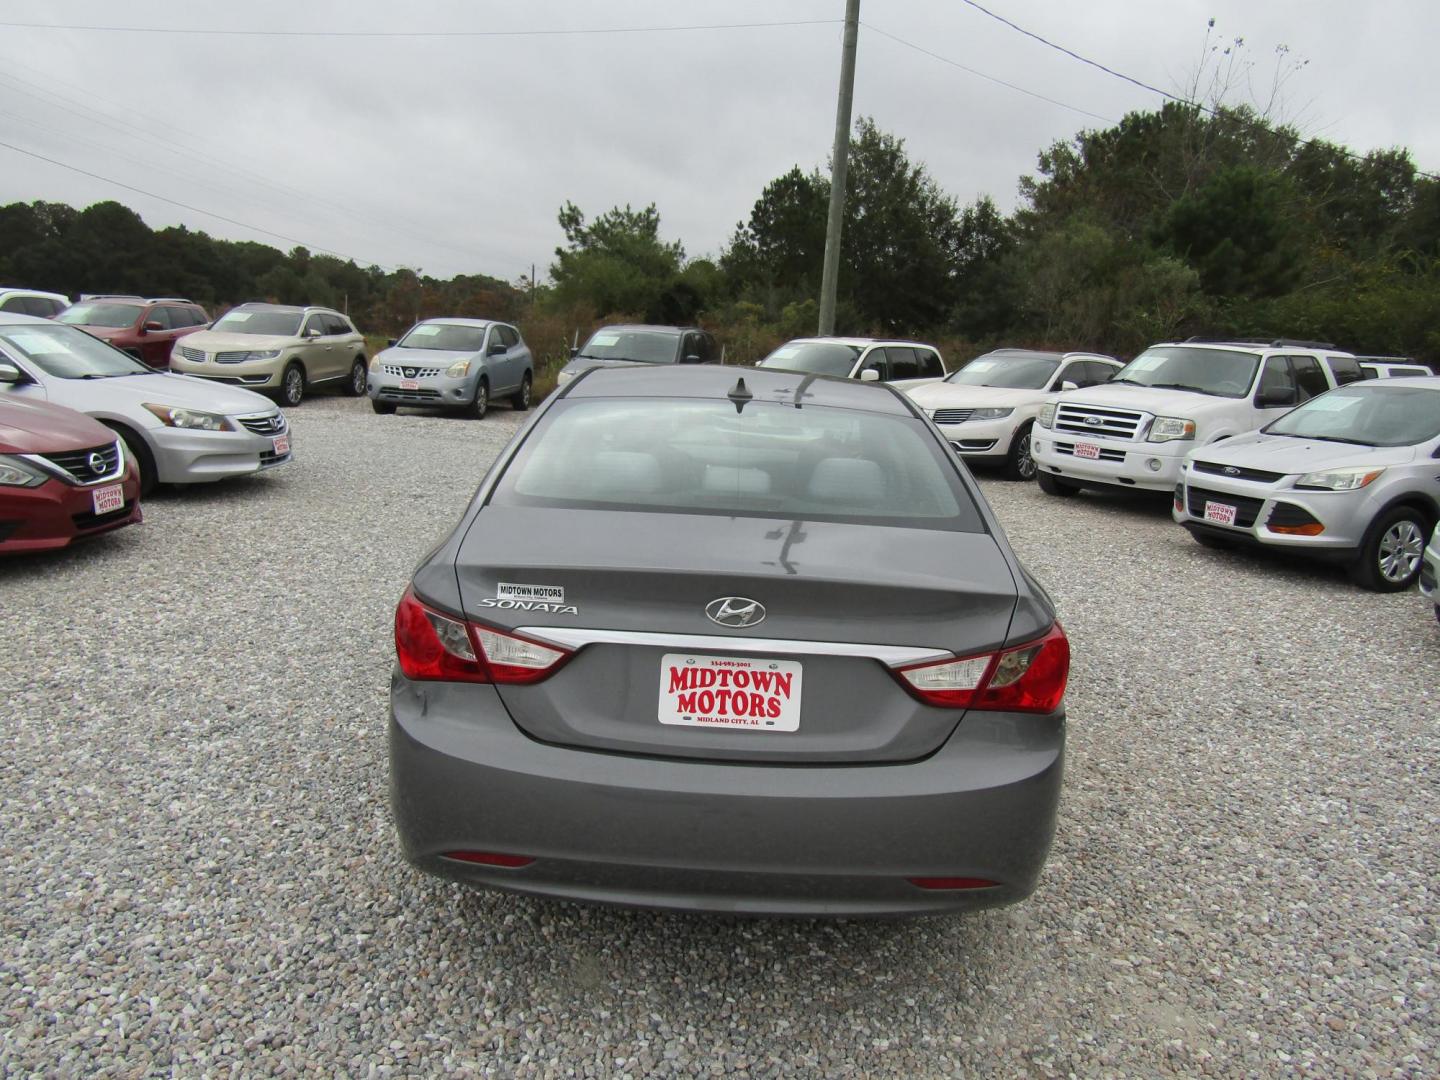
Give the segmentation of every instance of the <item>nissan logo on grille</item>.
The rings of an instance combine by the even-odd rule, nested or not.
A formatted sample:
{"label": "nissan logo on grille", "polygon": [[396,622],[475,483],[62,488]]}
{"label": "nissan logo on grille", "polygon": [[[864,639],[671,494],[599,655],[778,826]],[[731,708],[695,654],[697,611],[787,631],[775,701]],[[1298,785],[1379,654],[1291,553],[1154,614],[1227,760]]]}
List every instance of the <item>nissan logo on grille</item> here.
{"label": "nissan logo on grille", "polygon": [[766,609],[758,602],[748,598],[731,596],[715,599],[708,604],[705,610],[707,617],[719,625],[736,628],[758,625],[766,616]]}
{"label": "nissan logo on grille", "polygon": [[413,378],[417,376],[418,372],[418,368],[408,367],[404,367],[402,370],[404,376],[408,378]]}
{"label": "nissan logo on grille", "polygon": [[103,455],[97,452],[92,452],[87,459],[87,464],[91,472],[97,476],[102,475],[106,470],[107,464]]}

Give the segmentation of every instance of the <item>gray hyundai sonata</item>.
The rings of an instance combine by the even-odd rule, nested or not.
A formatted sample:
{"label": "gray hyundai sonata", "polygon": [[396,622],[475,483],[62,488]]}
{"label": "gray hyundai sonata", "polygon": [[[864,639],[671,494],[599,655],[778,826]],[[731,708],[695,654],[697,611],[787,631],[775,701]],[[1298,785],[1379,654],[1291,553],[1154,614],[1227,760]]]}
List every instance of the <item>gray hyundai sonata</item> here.
{"label": "gray hyundai sonata", "polygon": [[855,916],[959,911],[1016,902],[1033,891],[1053,835],[1063,764],[1069,647],[1046,592],[1019,563],[973,479],[918,407],[890,387],[799,373],[680,366],[586,371],[549,399],[494,462],[454,532],[420,564],[396,612],[390,751],[392,805],[404,855],[420,869],[480,886],[585,901],[731,913]]}

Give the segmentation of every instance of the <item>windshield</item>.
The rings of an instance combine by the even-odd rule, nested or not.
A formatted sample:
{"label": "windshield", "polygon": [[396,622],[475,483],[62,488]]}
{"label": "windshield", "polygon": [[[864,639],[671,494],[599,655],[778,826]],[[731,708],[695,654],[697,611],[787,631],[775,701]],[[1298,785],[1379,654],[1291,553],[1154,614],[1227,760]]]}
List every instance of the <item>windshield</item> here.
{"label": "windshield", "polygon": [[397,343],[397,347],[403,348],[458,352],[477,352],[481,350],[487,328],[456,325],[427,323],[415,326]]}
{"label": "windshield", "polygon": [[988,354],[974,360],[945,379],[951,384],[1020,389],[1042,389],[1047,385],[1059,364],[1059,359],[1034,356],[1000,356]]}
{"label": "windshield", "polygon": [[98,378],[147,373],[153,370],[126,354],[73,327],[57,325],[11,325],[0,325],[0,346],[25,358],[50,376],[68,379]]}
{"label": "windshield", "polygon": [[1318,440],[1353,442],[1374,446],[1407,446],[1425,442],[1440,436],[1440,389],[1390,384],[1362,383],[1348,385],[1313,398],[1262,429],[1265,433]]}
{"label": "windshield", "polygon": [[595,333],[578,352],[577,356],[605,360],[660,364],[676,364],[679,335],[673,332],[606,328]]}
{"label": "windshield", "polygon": [[913,418],[811,406],[802,409],[755,400],[739,414],[728,400],[660,399],[588,399],[564,401],[553,407],[503,475],[490,502],[496,505],[750,516],[913,526],[972,532],[983,531],[983,523],[941,448]]}
{"label": "windshield", "polygon": [[215,331],[249,335],[298,337],[302,314],[298,312],[268,311],[243,311],[235,310],[226,314],[210,328]]}
{"label": "windshield", "polygon": [[73,325],[83,325],[110,328],[128,328],[133,325],[142,309],[136,305],[116,303],[81,303],[68,308],[55,317],[55,321]]}
{"label": "windshield", "polygon": [[862,351],[855,346],[830,342],[792,342],[778,348],[758,364],[759,367],[801,372],[807,372],[847,377]]}
{"label": "windshield", "polygon": [[1149,348],[1118,372],[1106,385],[1130,383],[1157,388],[1185,390],[1223,397],[1242,398],[1249,393],[1260,358],[1258,354],[1187,346]]}

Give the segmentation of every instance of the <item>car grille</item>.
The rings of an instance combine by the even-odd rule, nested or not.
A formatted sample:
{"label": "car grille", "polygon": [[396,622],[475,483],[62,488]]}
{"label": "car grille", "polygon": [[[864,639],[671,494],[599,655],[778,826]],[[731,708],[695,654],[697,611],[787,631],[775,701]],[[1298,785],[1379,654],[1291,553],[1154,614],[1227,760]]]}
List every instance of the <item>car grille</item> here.
{"label": "car grille", "polygon": [[1229,478],[1261,483],[1273,483],[1282,479],[1285,474],[1256,469],[1225,465],[1203,461],[1193,461],[1191,468],[1196,472],[1225,476]]}
{"label": "car grille", "polygon": [[[110,445],[75,451],[44,455],[44,459],[63,470],[77,483],[90,484],[118,474],[120,461],[119,442]],[[91,455],[99,455],[103,466],[97,470],[90,465]]]}
{"label": "car grille", "polygon": [[98,515],[92,512],[72,515],[72,520],[76,529],[81,531],[97,529],[122,521],[133,512],[135,504],[133,500],[124,504],[120,509],[103,514]]}
{"label": "car grille", "polygon": [[[1104,446],[1100,446],[1098,460],[1117,462],[1123,462],[1127,456],[1125,451]],[[1056,441],[1054,445],[1057,452],[1066,455],[1074,456],[1074,444]],[[1080,460],[1096,460],[1094,459],[1084,458]]]}
{"label": "car grille", "polygon": [[1212,501],[1236,507],[1235,528],[1247,529],[1253,526],[1263,504],[1263,499],[1220,492],[1208,489],[1191,486],[1188,489],[1188,510],[1193,517],[1204,519],[1206,501]]}
{"label": "car grille", "polygon": [[279,454],[271,450],[262,451],[259,456],[259,464],[262,469],[287,461],[291,458],[291,453]]}
{"label": "car grille", "polygon": [[1101,406],[1061,403],[1057,408],[1053,423],[1054,431],[1078,435],[1107,436],[1130,440],[1136,439],[1145,419],[1145,413]]}
{"label": "car grille", "polygon": [[442,369],[437,368],[391,365],[387,364],[382,366],[384,372],[392,376],[406,378],[421,378],[439,375]]}
{"label": "car grille", "polygon": [[217,363],[224,364],[231,364],[244,362],[251,358],[251,353],[248,351],[226,351],[216,353],[214,358]]}
{"label": "car grille", "polygon": [[202,350],[178,345],[176,350],[182,359],[193,362],[205,362],[207,354]]}
{"label": "car grille", "polygon": [[975,410],[971,409],[938,409],[932,414],[933,420],[936,424],[958,424],[969,420]]}
{"label": "car grille", "polygon": [[403,389],[396,387],[381,387],[380,396],[388,400],[415,401],[440,399],[442,395],[440,391],[432,389]]}
{"label": "car grille", "polygon": [[277,435],[287,430],[288,425],[282,413],[259,416],[242,416],[236,418],[246,429],[255,434],[268,436]]}

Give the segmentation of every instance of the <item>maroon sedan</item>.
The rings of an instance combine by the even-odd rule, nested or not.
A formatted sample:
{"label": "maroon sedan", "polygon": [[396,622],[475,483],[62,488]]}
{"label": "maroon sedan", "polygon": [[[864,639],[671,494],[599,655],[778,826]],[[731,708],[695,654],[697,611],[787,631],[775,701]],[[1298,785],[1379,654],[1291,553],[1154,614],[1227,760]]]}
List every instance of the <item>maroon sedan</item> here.
{"label": "maroon sedan", "polygon": [[70,409],[0,393],[0,554],[45,550],[66,546],[74,540],[140,522],[138,471],[115,433],[97,421]]}

